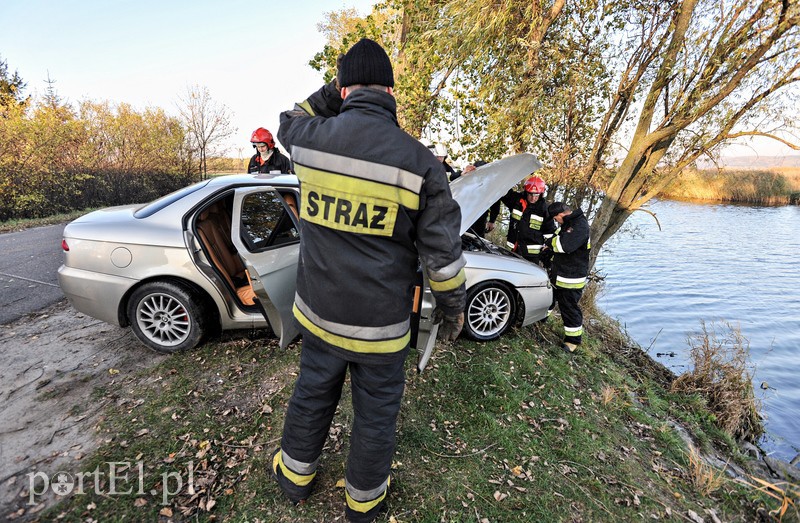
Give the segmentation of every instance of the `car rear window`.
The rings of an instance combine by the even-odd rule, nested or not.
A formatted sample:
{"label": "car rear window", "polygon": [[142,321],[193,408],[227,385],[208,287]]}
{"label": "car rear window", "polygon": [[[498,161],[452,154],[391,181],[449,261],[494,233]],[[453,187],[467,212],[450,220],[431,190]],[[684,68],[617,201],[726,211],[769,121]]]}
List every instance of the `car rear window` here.
{"label": "car rear window", "polygon": [[139,219],[149,217],[160,210],[206,186],[210,180],[205,180],[178,190],[164,196],[140,208],[134,212],[134,217]]}

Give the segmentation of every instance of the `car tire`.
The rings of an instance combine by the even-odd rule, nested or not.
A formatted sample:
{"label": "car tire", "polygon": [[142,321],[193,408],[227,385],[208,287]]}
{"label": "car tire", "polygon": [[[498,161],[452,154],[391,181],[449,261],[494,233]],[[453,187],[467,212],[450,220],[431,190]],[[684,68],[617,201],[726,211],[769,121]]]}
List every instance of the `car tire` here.
{"label": "car tire", "polygon": [[202,301],[194,293],[185,286],[171,282],[163,281],[144,284],[133,292],[128,301],[127,312],[129,322],[134,333],[140,341],[157,352],[172,353],[193,348],[199,344],[206,332],[205,317]]}
{"label": "car tire", "polygon": [[468,293],[466,303],[465,312],[464,333],[471,339],[481,341],[488,341],[497,339],[509,329],[516,319],[516,302],[512,291],[504,284],[497,282],[483,282],[471,288]]}

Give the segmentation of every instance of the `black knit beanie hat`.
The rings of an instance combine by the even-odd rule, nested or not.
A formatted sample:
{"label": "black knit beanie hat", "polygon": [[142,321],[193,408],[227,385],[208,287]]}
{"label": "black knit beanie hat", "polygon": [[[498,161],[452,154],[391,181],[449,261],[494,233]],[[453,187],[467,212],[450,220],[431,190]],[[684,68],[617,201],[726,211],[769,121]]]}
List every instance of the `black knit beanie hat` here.
{"label": "black knit beanie hat", "polygon": [[345,87],[357,84],[375,84],[390,87],[394,86],[393,70],[389,57],[383,48],[377,42],[363,37],[359,42],[352,46],[342,59],[338,71],[338,78],[340,86]]}

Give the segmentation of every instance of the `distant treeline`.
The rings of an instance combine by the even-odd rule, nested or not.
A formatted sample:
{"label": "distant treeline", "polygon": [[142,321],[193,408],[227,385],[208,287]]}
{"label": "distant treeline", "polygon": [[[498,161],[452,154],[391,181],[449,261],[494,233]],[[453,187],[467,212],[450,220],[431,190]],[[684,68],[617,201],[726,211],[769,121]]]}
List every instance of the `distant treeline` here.
{"label": "distant treeline", "polygon": [[767,205],[800,204],[800,168],[776,168],[768,170],[735,170],[731,169],[711,170],[685,170],[662,194],[665,198],[692,200],[702,200],[745,203]]}
{"label": "distant treeline", "polygon": [[196,179],[196,162],[187,143],[186,132],[179,120],[166,114],[162,109],[152,107],[139,112],[125,103],[114,107],[108,103],[82,102],[75,108],[51,97],[37,104],[29,101],[0,104],[0,221],[25,218],[37,218],[78,209],[148,201],[186,185]]}

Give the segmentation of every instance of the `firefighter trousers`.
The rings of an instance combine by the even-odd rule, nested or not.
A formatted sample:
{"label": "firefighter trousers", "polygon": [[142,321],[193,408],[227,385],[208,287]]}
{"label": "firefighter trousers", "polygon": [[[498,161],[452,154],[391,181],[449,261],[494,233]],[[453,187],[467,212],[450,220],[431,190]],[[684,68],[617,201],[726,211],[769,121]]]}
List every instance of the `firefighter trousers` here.
{"label": "firefighter trousers", "polygon": [[348,367],[350,371],[353,409],[353,420],[346,471],[347,505],[364,512],[373,507],[372,501],[385,497],[396,440],[396,423],[405,384],[404,361],[400,358],[393,358],[385,364],[367,364],[348,361],[323,348],[319,339],[312,335],[304,334],[302,346],[300,372],[287,410],[281,443],[282,465],[294,464],[298,470],[289,471],[280,482],[292,480],[288,478],[314,475],[340,397]]}
{"label": "firefighter trousers", "polygon": [[578,304],[583,292],[583,288],[577,289],[565,288],[554,286],[553,302],[549,310],[553,311],[557,302],[560,311],[564,326],[565,332],[564,341],[578,345],[580,344],[583,331],[582,323],[583,321],[583,314]]}

